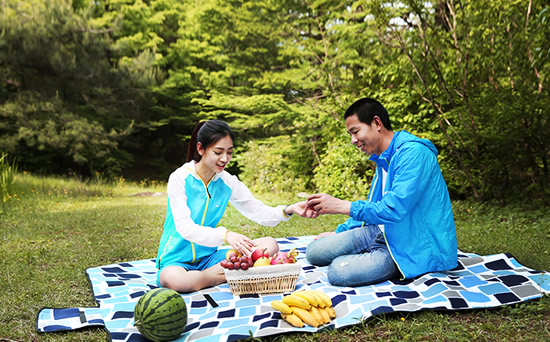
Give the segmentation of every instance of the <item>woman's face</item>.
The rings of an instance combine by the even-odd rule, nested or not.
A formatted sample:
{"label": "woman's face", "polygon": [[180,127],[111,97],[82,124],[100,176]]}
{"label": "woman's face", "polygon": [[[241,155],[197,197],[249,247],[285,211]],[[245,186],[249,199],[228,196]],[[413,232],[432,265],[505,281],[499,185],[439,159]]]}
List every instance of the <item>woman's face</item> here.
{"label": "woman's face", "polygon": [[223,171],[231,159],[233,154],[233,141],[229,135],[223,138],[222,138],[209,147],[206,151],[200,142],[197,145],[197,149],[201,157],[200,163],[202,163],[210,172],[215,173],[219,173]]}

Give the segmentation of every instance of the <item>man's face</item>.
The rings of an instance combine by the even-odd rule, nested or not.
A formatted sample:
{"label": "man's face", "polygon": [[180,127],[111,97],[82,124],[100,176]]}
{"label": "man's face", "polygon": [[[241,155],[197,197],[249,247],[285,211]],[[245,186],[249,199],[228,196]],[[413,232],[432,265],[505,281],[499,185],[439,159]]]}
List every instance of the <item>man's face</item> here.
{"label": "man's face", "polygon": [[346,118],[345,122],[347,131],[350,135],[352,144],[356,145],[361,151],[369,155],[375,154],[380,155],[383,151],[381,151],[381,139],[379,122],[375,120],[369,125],[359,121],[357,115],[353,115]]}

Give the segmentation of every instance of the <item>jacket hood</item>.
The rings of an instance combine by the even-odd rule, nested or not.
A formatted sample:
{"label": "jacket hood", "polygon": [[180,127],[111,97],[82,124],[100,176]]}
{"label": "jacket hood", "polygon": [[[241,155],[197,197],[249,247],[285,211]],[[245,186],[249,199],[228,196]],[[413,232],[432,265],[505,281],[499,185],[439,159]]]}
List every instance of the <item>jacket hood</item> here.
{"label": "jacket hood", "polygon": [[[202,181],[202,179],[198,173],[196,169],[196,164],[198,163],[194,160],[190,160],[192,161],[187,162],[181,166],[184,168],[195,178]],[[216,173],[208,182],[212,181],[216,181],[220,177],[221,173]],[[226,172],[225,170],[221,172]]]}
{"label": "jacket hood", "polygon": [[395,132],[391,142],[387,149],[379,156],[375,154],[370,157],[370,159],[387,170],[392,157],[398,149],[402,147],[405,143],[419,143],[424,145],[430,149],[436,157],[439,154],[435,146],[431,141],[417,137],[408,132],[403,130]]}

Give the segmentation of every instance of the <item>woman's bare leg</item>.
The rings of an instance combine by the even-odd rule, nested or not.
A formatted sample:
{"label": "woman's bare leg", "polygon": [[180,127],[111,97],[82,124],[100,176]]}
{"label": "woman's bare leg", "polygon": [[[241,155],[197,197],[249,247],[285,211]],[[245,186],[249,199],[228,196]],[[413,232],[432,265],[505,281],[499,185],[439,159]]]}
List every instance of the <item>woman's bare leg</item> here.
{"label": "woman's bare leg", "polygon": [[279,247],[277,242],[274,238],[270,237],[264,237],[256,239],[253,240],[256,245],[255,249],[258,248],[264,249],[267,248],[267,250],[271,256],[278,252],[279,251]]}
{"label": "woman's bare leg", "polygon": [[184,268],[179,266],[168,266],[163,269],[160,274],[159,279],[161,286],[172,289],[178,292],[185,293],[197,291],[201,289],[218,285],[226,281],[223,269],[219,264],[217,264],[203,271],[188,271]]}
{"label": "woman's bare leg", "polygon": [[[178,292],[185,293],[197,291],[201,289],[218,285],[222,283],[226,282],[224,271],[220,264],[217,264],[205,270],[201,271],[191,270],[193,271],[188,271],[184,268],[179,266],[168,266],[163,269],[160,274],[159,279],[161,286],[172,289]],[[279,251],[279,247],[275,239],[271,237],[264,237],[253,240],[256,245],[256,248],[267,249],[270,255],[273,255]]]}

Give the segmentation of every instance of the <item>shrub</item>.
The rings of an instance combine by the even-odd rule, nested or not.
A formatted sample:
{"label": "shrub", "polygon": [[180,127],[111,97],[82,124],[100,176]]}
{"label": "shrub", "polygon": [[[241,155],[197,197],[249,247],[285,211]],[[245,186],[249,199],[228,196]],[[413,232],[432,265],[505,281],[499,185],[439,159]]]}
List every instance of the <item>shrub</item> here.
{"label": "shrub", "polygon": [[[245,144],[246,151],[241,153],[236,153],[235,159],[241,171],[239,177],[252,191],[260,193],[279,192],[295,193],[306,190],[311,176],[312,162],[311,154],[303,150],[297,149],[290,136],[284,135],[285,136],[272,137],[267,139],[250,141]],[[297,157],[299,154],[302,158]]]}
{"label": "shrub", "polygon": [[325,192],[341,199],[366,199],[368,194],[370,183],[374,174],[374,163],[368,161],[368,156],[363,153],[358,151],[354,146],[350,144],[347,135],[341,135],[328,147],[324,155],[322,156],[320,165],[315,168],[313,182],[318,192]]}

